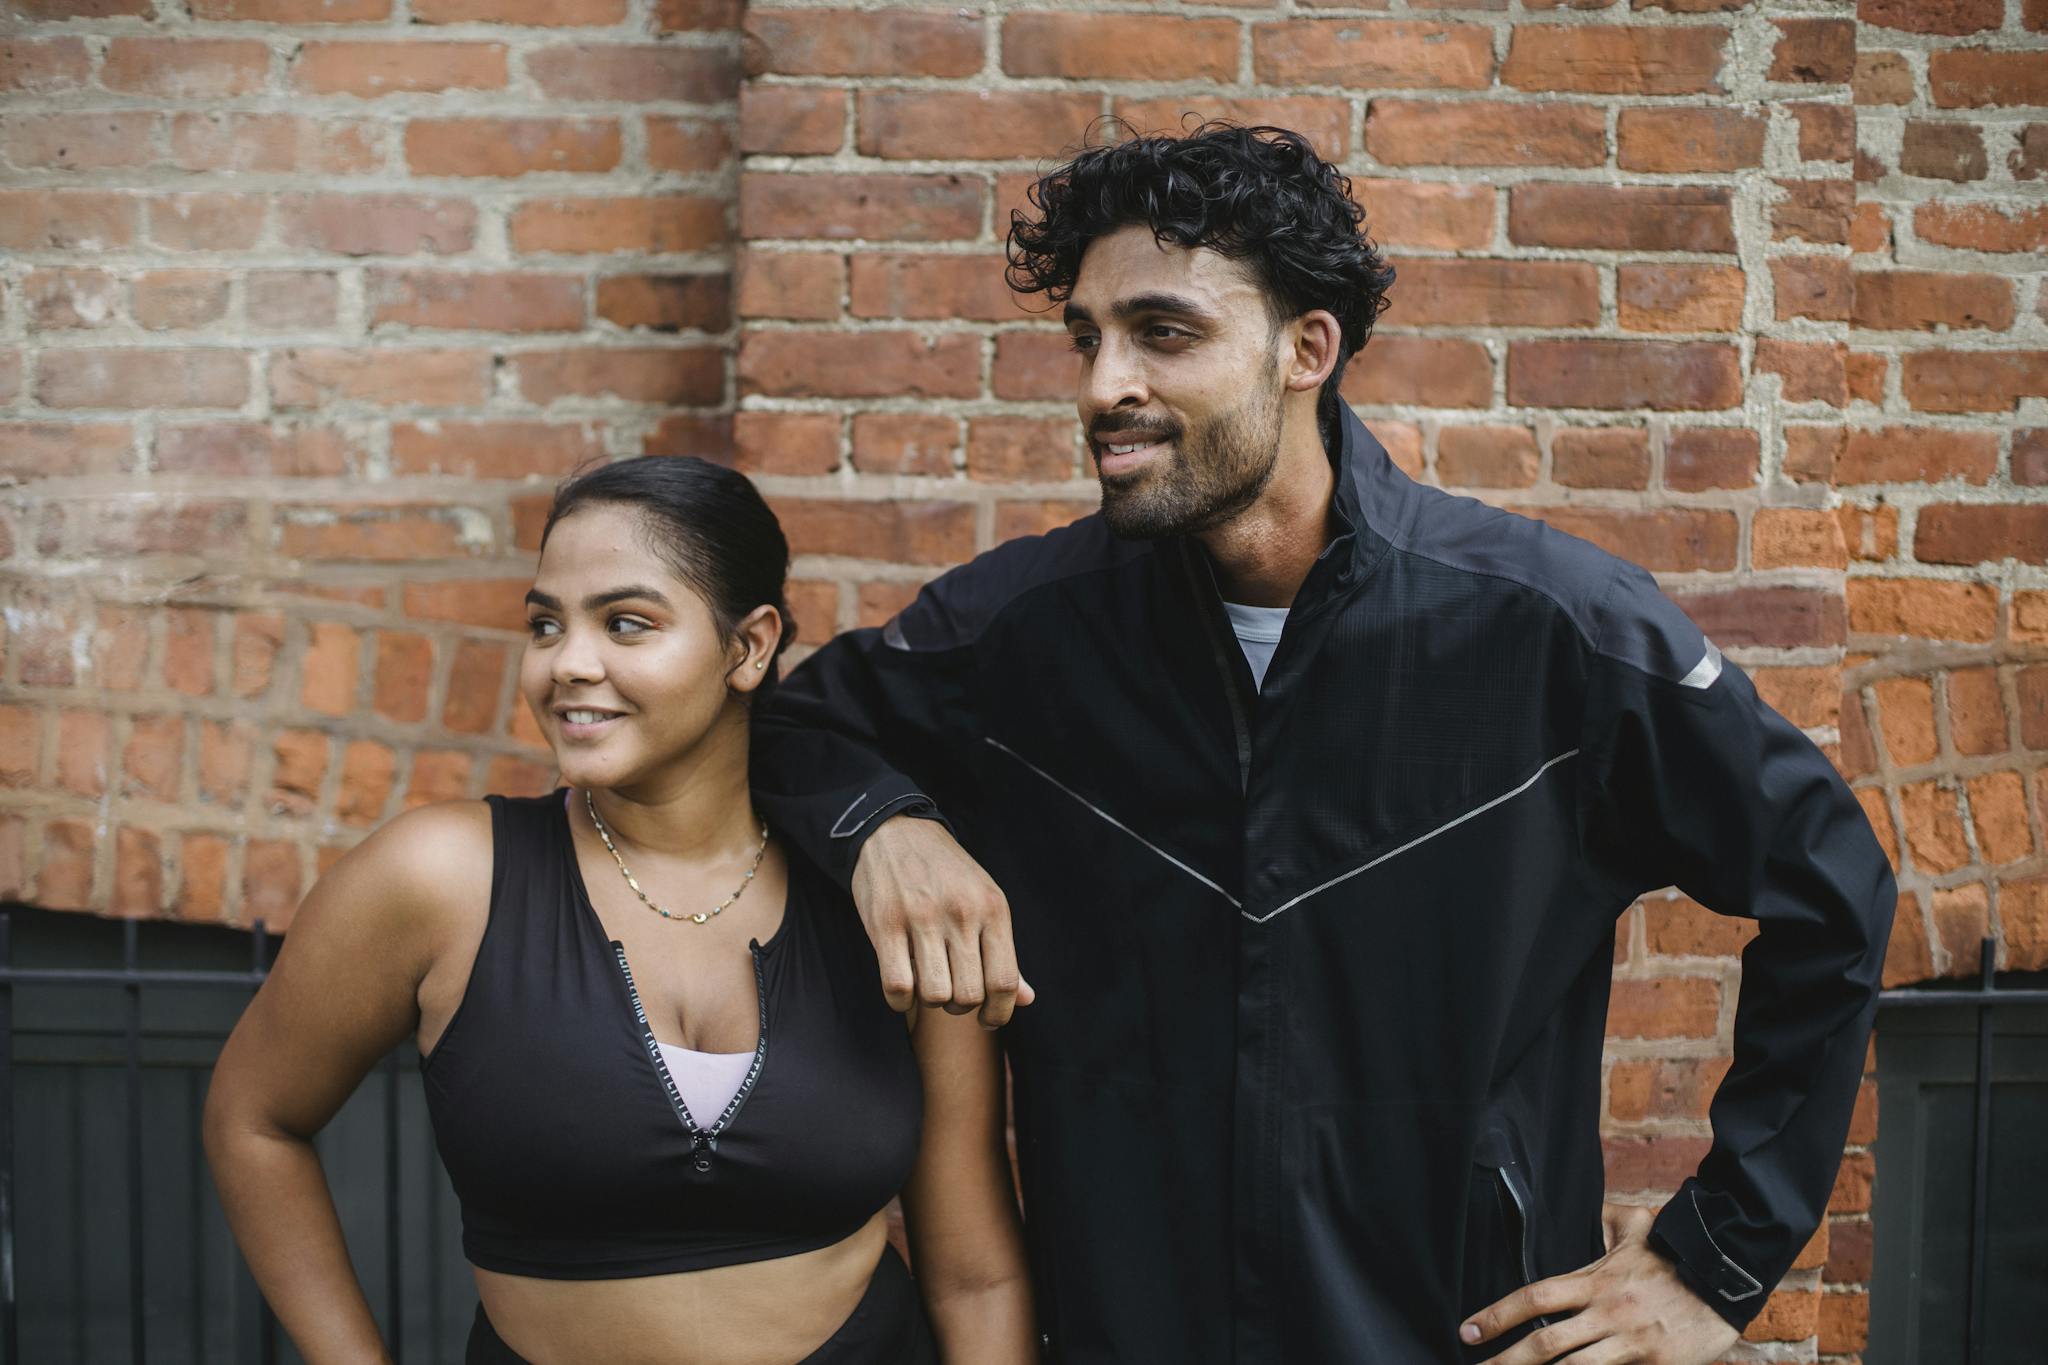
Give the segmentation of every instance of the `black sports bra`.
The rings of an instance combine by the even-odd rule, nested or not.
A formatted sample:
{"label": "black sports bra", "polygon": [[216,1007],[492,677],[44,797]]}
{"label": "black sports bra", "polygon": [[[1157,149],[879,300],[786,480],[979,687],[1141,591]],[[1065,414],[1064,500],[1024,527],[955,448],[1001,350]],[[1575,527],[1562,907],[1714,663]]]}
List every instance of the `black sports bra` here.
{"label": "black sports bra", "polygon": [[722,1115],[692,1116],[676,1090],[643,1014],[623,947],[608,938],[589,900],[577,865],[562,792],[537,798],[492,797],[494,871],[488,924],[461,1004],[421,1069],[437,1145],[461,1203],[466,1257],[483,1269],[550,1279],[624,1278],[775,1258],[833,1244],[859,1229],[906,1182],[917,1148],[923,1095],[906,1028],[881,995],[873,951],[847,898],[798,857],[790,857],[788,902],[782,925],[767,943],[751,943],[761,1007],[760,1038],[748,1077]]}

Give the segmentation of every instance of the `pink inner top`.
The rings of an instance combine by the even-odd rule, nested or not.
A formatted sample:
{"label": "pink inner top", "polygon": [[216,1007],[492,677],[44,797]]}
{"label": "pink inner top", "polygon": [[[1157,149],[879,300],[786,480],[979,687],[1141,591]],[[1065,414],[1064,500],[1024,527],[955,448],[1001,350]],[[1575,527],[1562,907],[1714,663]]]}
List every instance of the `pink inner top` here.
{"label": "pink inner top", "polygon": [[659,1043],[669,1073],[692,1117],[702,1129],[715,1124],[743,1083],[754,1059],[754,1052],[725,1054],[695,1051],[671,1044]]}

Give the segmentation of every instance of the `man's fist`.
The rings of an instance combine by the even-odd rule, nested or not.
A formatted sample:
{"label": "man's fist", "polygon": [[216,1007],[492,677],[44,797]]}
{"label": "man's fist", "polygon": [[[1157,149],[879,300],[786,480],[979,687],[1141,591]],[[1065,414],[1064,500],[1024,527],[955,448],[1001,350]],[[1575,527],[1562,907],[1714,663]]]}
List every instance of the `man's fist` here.
{"label": "man's fist", "polygon": [[863,845],[852,879],[852,896],[877,954],[884,993],[893,1009],[906,1012],[915,1001],[942,1006],[956,1014],[978,1009],[983,1027],[994,1029],[1008,1022],[1016,1005],[1030,1005],[1035,994],[1018,972],[1006,897],[987,874],[938,821],[897,815],[882,823]]}

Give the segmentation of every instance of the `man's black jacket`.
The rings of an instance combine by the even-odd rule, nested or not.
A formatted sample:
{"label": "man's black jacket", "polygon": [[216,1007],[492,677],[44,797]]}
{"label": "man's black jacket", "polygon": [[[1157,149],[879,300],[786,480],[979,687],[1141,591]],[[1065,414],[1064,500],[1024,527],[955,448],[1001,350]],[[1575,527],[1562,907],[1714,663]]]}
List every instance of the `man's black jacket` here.
{"label": "man's black jacket", "polygon": [[1121,542],[1096,518],[1005,545],[936,580],[887,628],[844,634],[796,670],[760,718],[754,782],[770,818],[825,867],[848,879],[862,839],[885,817],[935,801],[1011,900],[1018,960],[1038,997],[1006,1030],[1034,1284],[1050,1358],[1074,1362],[1430,1362],[1484,1357],[1455,1339],[1461,1319],[1524,1282],[1577,1268],[1601,1254],[1601,1057],[1617,914],[1643,892],[1672,884],[1716,911],[1762,922],[1744,957],[1732,1066],[1712,1105],[1713,1149],[1658,1216],[1653,1236],[1695,1290],[1738,1327],[1755,1314],[1823,1217],[1858,1084],[1896,891],[1861,809],[1819,750],[1776,713],[1641,569],[1539,523],[1412,483],[1347,408],[1337,460],[1336,535],[1301,586],[1260,694],[1229,628],[1205,553],[1191,541]]}

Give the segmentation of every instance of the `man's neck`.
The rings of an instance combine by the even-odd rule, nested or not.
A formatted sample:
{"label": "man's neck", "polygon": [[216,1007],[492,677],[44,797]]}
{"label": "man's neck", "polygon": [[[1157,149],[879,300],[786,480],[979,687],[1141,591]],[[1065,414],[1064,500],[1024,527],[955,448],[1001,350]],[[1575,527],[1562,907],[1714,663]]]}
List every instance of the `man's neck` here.
{"label": "man's neck", "polygon": [[1201,534],[1200,538],[1216,565],[1220,589],[1227,601],[1254,606],[1288,607],[1329,538],[1335,473],[1311,411],[1304,420],[1289,422],[1283,429],[1281,450],[1268,486],[1252,506],[1228,521]]}

